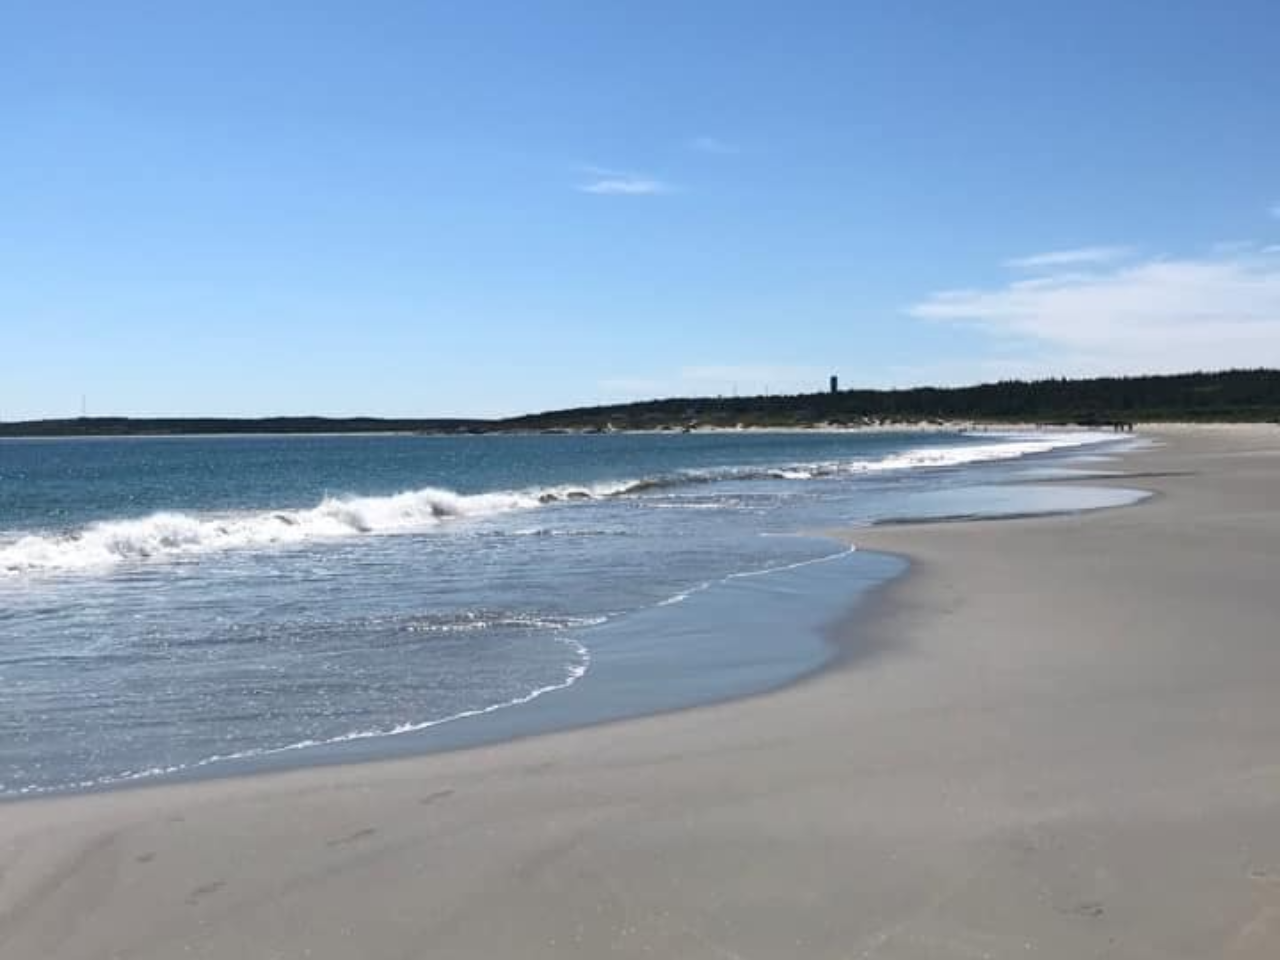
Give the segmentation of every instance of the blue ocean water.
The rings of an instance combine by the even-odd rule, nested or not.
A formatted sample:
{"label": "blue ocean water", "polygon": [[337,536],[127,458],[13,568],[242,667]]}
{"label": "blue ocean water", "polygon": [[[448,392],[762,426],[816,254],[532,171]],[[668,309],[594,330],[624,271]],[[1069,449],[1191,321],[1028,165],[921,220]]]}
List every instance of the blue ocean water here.
{"label": "blue ocean water", "polygon": [[1100,438],[1079,434],[725,433],[675,435],[254,437],[0,441],[0,795],[9,797],[285,764],[350,759],[482,740],[698,703],[776,686],[816,668],[832,654],[819,629],[848,606],[853,595],[899,570],[895,559],[852,553],[821,530],[899,517],[1079,508],[1123,501],[1126,494],[1067,486],[1011,487],[1006,483],[1029,464],[1061,457]]}

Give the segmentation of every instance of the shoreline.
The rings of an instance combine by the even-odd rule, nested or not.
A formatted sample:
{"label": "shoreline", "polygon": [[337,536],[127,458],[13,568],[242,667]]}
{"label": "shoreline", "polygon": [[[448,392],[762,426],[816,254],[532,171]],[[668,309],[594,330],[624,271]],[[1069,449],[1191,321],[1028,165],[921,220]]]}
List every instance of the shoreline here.
{"label": "shoreline", "polygon": [[860,548],[910,556],[911,570],[877,589],[836,631],[857,657],[769,694],[451,753],[6,804],[0,827],[0,957],[207,956],[399,957],[425,950],[435,956],[950,956],[1274,957],[1280,937],[1280,706],[1274,706],[1280,649],[1270,640],[1277,611],[1269,568],[1280,533],[1268,496],[1280,476],[1280,432],[1263,426],[1252,431],[1195,430],[1158,448],[1123,455],[1123,475],[1082,481],[1155,490],[1141,508],[1027,519],[865,528],[849,533]]}
{"label": "shoreline", "polygon": [[[617,639],[605,639],[604,661],[594,667],[590,690],[573,688],[578,677],[513,701],[382,731],[362,730],[328,740],[251,749],[173,766],[145,769],[47,788],[31,787],[0,794],[0,807],[60,797],[86,796],[227,778],[259,777],[308,768],[376,763],[459,751],[661,714],[717,705],[780,691],[834,668],[848,656],[845,646],[833,638],[837,624],[858,613],[864,598],[906,570],[906,558],[851,558],[851,542],[842,530],[814,528],[794,530],[792,537],[838,545],[841,550],[750,574],[737,573],[692,589],[699,595],[707,586],[729,589],[744,576],[753,581],[763,573],[782,578],[772,589],[790,592],[801,585],[788,583],[793,569],[853,559],[853,565],[840,582],[806,582],[807,606],[824,611],[821,616],[803,608],[780,614],[773,600],[743,598],[756,611],[754,625],[745,632],[776,648],[766,637],[788,629],[813,637],[806,646],[817,650],[778,656],[778,665],[756,679],[725,682],[710,677],[695,693],[671,694],[657,689],[637,703],[630,683],[619,684],[618,670],[609,661],[618,648]],[[643,629],[634,624],[629,632],[645,648],[644,631],[684,636],[693,625],[712,626],[711,635],[692,642],[700,649],[719,649],[726,635],[739,633],[733,615],[698,613],[691,619],[652,619],[669,600],[634,612],[628,619],[600,627],[608,638],[636,617],[648,619]],[[1075,507],[1029,509],[1024,515],[993,504],[991,512],[978,515],[905,516],[871,524],[911,524],[1058,515],[1106,508],[1082,502]],[[721,673],[732,671],[738,661],[764,655],[753,641],[740,650],[724,653]],[[643,673],[651,673],[654,665],[642,657],[638,662],[624,642],[623,656]],[[996,482],[1016,489],[1038,486],[1043,480],[1013,478]],[[598,660],[597,635],[583,635],[582,640],[593,647],[587,662]],[[625,706],[607,706],[619,693],[632,702]],[[675,678],[681,665],[672,662],[662,669]],[[1071,457],[1075,451],[1069,447],[1046,455]],[[760,612],[768,615],[771,628],[760,627]],[[1071,478],[1078,484],[1088,484],[1087,476]],[[1104,456],[1120,452],[1108,444]],[[716,668],[703,665],[694,668],[704,672]]]}
{"label": "shoreline", "polygon": [[[688,617],[667,617],[641,606],[577,638],[593,648],[602,641],[603,660],[570,637],[565,641],[578,649],[583,669],[594,660],[590,689],[564,690],[578,679],[578,672],[511,698],[450,714],[445,711],[400,714],[393,723],[338,726],[333,733],[304,739],[241,738],[234,746],[187,756],[162,750],[133,754],[137,762],[68,769],[70,777],[38,776],[42,761],[46,775],[57,768],[31,749],[26,768],[38,773],[29,779],[5,776],[0,803],[19,803],[54,796],[77,795],[327,765],[371,762],[459,749],[753,696],[783,687],[826,668],[839,651],[828,639],[827,622],[838,618],[855,595],[897,572],[893,565],[864,555],[844,564],[845,542],[826,529],[789,527],[770,535],[815,541],[811,549],[822,553],[797,562],[770,561],[770,571],[737,571],[690,587],[689,594],[699,594]],[[780,613],[776,597],[795,594],[803,585],[792,581],[789,570],[832,560],[847,570],[808,584],[809,599]],[[1062,450],[1040,452],[1054,443],[1019,444],[1003,463],[1014,470],[1029,446],[1034,457],[1074,455],[1069,435]],[[737,605],[715,600],[726,590],[736,591],[765,572],[774,586],[741,595]],[[1016,492],[991,503],[991,513],[1007,512],[1021,496],[1032,513],[1046,512],[1030,502],[1030,495]],[[803,645],[770,643],[770,635],[789,631],[813,637]],[[610,662],[620,654],[640,680],[627,682]],[[663,653],[646,640],[646,634],[676,638]],[[662,608],[687,596],[681,593],[652,605]],[[1078,496],[1065,490],[1057,502],[1069,504]],[[993,444],[984,441],[974,449],[987,452]],[[737,612],[745,606],[753,611],[745,620]],[[724,639],[736,635],[738,650]],[[918,501],[912,509],[935,509]],[[927,451],[912,441],[898,443]],[[1089,431],[1080,442],[1098,437]],[[688,678],[695,671],[703,681]]]}
{"label": "shoreline", "polygon": [[[582,692],[573,690],[580,676],[555,689],[543,691],[532,698],[477,711],[473,714],[425,722],[421,729],[312,744],[301,752],[288,745],[258,755],[230,756],[184,768],[26,793],[0,794],[0,811],[19,805],[216,782],[250,780],[315,770],[354,768],[471,751],[584,730],[603,728],[658,716],[707,709],[779,693],[838,668],[850,654],[839,634],[843,623],[858,616],[871,597],[910,571],[905,557],[898,572],[874,574],[865,570],[848,585],[839,614],[806,627],[823,654],[814,662],[781,679],[770,680],[759,686],[715,694],[673,705],[651,704],[636,711],[595,716],[575,706],[555,711],[554,705],[567,703],[556,694],[575,696]],[[773,570],[751,573],[748,577],[784,575],[797,568],[850,559],[856,551],[840,531],[819,531],[793,534],[796,538],[826,542],[842,548],[834,552]],[[530,722],[529,713],[550,707],[552,718]],[[665,604],[637,612],[653,613]],[[607,699],[607,693],[597,693],[593,700]],[[541,703],[544,694],[553,698]]]}

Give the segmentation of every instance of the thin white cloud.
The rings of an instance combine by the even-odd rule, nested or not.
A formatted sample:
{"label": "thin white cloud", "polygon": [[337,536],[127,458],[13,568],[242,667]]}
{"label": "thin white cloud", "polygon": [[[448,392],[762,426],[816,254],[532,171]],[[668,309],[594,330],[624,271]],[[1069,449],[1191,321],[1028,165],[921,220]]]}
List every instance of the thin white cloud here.
{"label": "thin white cloud", "polygon": [[1111,262],[1126,258],[1133,253],[1132,248],[1124,246],[1093,246],[1087,247],[1047,252],[1006,260],[1004,266],[1019,269],[1036,269],[1097,264]]}
{"label": "thin white cloud", "polygon": [[1270,215],[1275,218],[1280,219],[1280,202],[1275,202],[1269,209]]}
{"label": "thin white cloud", "polygon": [[661,181],[649,178],[632,177],[628,178],[605,178],[579,185],[578,189],[582,192],[598,195],[644,196],[664,194],[670,192],[670,187]]}
{"label": "thin white cloud", "polygon": [[908,310],[917,318],[965,324],[981,329],[1003,344],[1018,344],[1027,364],[1043,370],[1046,362],[1065,373],[1156,372],[1280,364],[1280,261],[1260,251],[1244,251],[1226,255],[1172,259],[1148,258],[1137,262],[1101,266],[1089,272],[1063,272],[993,288],[937,292]]}
{"label": "thin white cloud", "polygon": [[734,155],[742,152],[739,146],[711,136],[698,136],[689,141],[689,148],[697,152],[716,155]]}
{"label": "thin white cloud", "polygon": [[586,181],[578,184],[577,189],[581,192],[597,195],[614,196],[649,196],[670,193],[673,189],[670,184],[649,175],[592,166],[581,167],[581,172],[589,177]]}

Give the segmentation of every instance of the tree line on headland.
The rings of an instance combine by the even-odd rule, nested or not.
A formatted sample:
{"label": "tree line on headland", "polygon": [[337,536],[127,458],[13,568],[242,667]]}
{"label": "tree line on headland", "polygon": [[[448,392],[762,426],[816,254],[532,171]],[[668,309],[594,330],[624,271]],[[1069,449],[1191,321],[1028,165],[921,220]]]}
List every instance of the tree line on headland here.
{"label": "tree line on headland", "polygon": [[965,387],[923,387],[889,390],[852,389],[808,394],[737,397],[676,398],[552,411],[497,420],[280,417],[253,419],[213,418],[78,418],[0,423],[0,436],[14,437],[293,433],[298,434],[395,432],[442,433],[478,433],[688,429],[700,426],[788,427],[936,422],[1038,423],[1087,425],[1185,421],[1280,422],[1280,369],[1255,369],[1166,375],[1080,379],[1009,380]]}

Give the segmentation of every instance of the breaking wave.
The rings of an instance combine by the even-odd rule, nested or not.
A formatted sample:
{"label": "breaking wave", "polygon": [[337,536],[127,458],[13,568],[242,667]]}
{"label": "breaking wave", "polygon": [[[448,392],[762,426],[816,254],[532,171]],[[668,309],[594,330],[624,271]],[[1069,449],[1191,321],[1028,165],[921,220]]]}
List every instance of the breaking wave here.
{"label": "breaking wave", "polygon": [[484,517],[566,503],[646,495],[688,485],[757,480],[803,481],[902,470],[938,468],[1009,459],[1095,442],[1105,436],[1077,434],[1000,435],[995,442],[913,448],[876,459],[854,459],[772,466],[726,467],[684,470],[658,476],[613,482],[467,494],[439,488],[426,488],[386,496],[326,498],[313,508],[217,514],[162,512],[139,518],[99,521],[67,533],[35,533],[0,541],[0,571],[15,574],[27,572],[71,572],[155,559],[176,560],[224,550],[260,548],[352,536],[424,532],[455,520]]}
{"label": "breaking wave", "polygon": [[618,485],[593,488],[564,487],[537,491],[466,494],[431,487],[382,497],[328,497],[312,509],[261,511],[217,515],[162,512],[143,517],[96,522],[65,534],[31,534],[0,545],[0,569],[11,573],[27,571],[72,571],[99,568],[123,562],[181,558],[226,550],[276,546],[359,535],[422,532],[452,520],[483,517],[538,507],[552,502],[595,499],[617,493]]}

